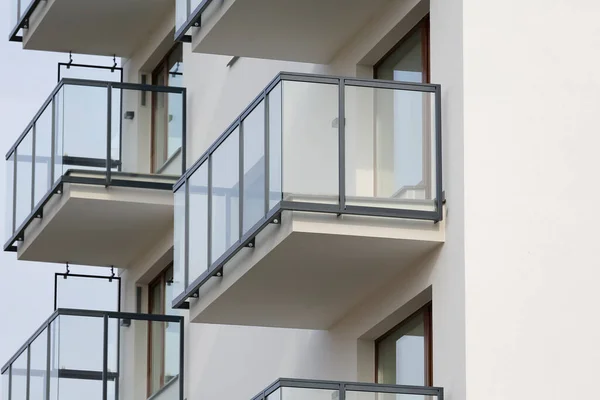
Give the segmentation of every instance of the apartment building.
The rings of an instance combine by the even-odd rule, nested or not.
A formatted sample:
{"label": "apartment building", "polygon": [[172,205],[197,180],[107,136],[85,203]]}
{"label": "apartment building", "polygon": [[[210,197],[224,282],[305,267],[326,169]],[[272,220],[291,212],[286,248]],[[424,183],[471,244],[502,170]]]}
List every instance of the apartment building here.
{"label": "apartment building", "polygon": [[[592,50],[600,47],[599,5],[592,1],[342,0],[310,1],[273,0],[11,0],[16,7],[10,39],[31,50],[115,56],[115,65],[87,66],[71,61],[58,65],[59,83],[7,153],[7,223],[4,249],[22,260],[107,267],[104,276],[56,275],[54,312],[2,369],[3,400],[95,398],[102,399],[268,399],[533,399],[594,398],[600,325],[594,316],[599,300],[595,248],[594,180],[600,58]],[[93,308],[83,308],[63,290],[65,282],[89,293],[102,293]],[[574,194],[584,192],[592,200],[587,204]]]}

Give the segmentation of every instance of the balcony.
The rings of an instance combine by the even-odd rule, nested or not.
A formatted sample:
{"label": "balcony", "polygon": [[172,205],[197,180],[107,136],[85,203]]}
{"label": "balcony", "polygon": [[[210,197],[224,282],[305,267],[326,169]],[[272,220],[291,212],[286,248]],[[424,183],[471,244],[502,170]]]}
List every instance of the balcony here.
{"label": "balcony", "polygon": [[164,367],[165,385],[151,397],[158,400],[183,400],[183,317],[159,315],[68,309],[58,309],[48,319],[1,369],[2,379],[2,399],[7,400],[48,399],[98,399],[145,398],[146,385],[141,384],[135,377],[138,370],[146,371],[146,357],[125,353],[149,348],[147,330],[164,333]]}
{"label": "balcony", "polygon": [[308,380],[296,379],[279,379],[256,396],[252,400],[349,400],[395,400],[399,399],[422,400],[443,400],[443,388],[436,387],[391,385],[367,383],[358,383]]}
{"label": "balcony", "polygon": [[[127,267],[130,261],[148,248],[173,222],[173,186],[185,168],[185,89],[181,88],[71,79],[62,79],[6,155],[6,213],[6,242],[3,250],[16,251],[19,260]],[[164,131],[167,142],[163,147],[171,155],[163,167],[151,173],[151,154],[142,149],[149,148],[151,119],[150,107],[139,106],[145,99],[150,105],[150,98],[165,106]]]}
{"label": "balcony", "polygon": [[174,4],[173,0],[104,0],[100,1],[88,0],[11,0],[11,30],[9,40],[23,43],[25,49],[61,52],[67,52],[124,57],[130,57],[138,46],[145,41],[147,36],[173,11]]}
{"label": "balcony", "polygon": [[444,243],[443,202],[441,160],[441,102],[439,85],[409,83],[313,75],[281,73],[271,82],[226,131],[184,175],[175,186],[174,307],[190,307],[190,316],[193,322],[314,329],[326,329],[387,281]]}

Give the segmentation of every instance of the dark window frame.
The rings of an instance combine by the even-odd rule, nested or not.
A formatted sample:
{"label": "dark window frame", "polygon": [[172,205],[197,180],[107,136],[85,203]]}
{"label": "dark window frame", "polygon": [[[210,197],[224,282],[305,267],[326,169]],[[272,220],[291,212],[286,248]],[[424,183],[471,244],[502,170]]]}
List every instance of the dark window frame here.
{"label": "dark window frame", "polygon": [[428,301],[428,303],[411,314],[381,336],[375,340],[374,344],[375,356],[375,361],[374,365],[375,371],[375,383],[379,383],[379,370],[378,366],[379,362],[379,344],[384,340],[401,328],[408,322],[418,315],[423,315],[424,333],[424,345],[425,343],[424,360],[425,369],[424,373],[426,386],[433,386],[433,342],[432,319],[432,303]]}
{"label": "dark window frame", "polygon": [[[159,387],[153,391],[152,384],[152,363],[153,357],[152,344],[152,323],[156,324],[159,322],[153,322],[149,321],[148,324],[147,365],[147,397],[151,396],[165,386],[165,350],[166,346],[165,341],[165,333],[162,334],[161,353],[160,355],[161,359],[161,367]],[[165,306],[166,286],[168,282],[166,278],[169,270],[173,268],[173,262],[170,262],[148,285],[148,314],[152,314],[154,303],[152,293],[153,295],[153,288],[158,286],[160,291],[160,307],[159,309],[160,315],[165,315],[166,311]]]}

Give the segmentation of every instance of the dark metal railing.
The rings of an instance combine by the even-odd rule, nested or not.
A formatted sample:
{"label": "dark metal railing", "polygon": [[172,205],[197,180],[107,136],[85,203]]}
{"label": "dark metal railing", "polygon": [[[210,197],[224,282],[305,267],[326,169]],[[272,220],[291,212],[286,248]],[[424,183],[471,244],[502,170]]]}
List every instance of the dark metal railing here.
{"label": "dark metal railing", "polygon": [[[186,88],[64,78],[58,84],[19,137],[6,154],[7,170],[13,177],[7,181],[9,217],[7,221],[7,240],[3,250],[16,251],[15,242],[24,240],[25,230],[34,219],[43,217],[43,207],[53,195],[62,193],[63,183],[76,183],[109,186],[120,186],[167,190],[171,190],[174,182],[186,168],[186,92]],[[134,118],[134,113],[123,113],[124,100],[133,94],[132,103],[137,108],[138,94],[147,92],[178,96],[172,103],[180,102],[180,118],[174,126],[181,134],[181,163],[177,165],[174,176],[148,174],[137,169],[138,160],[133,157],[127,158],[129,165],[125,167],[123,161],[123,120]],[[137,134],[136,127],[132,124],[131,135]]]}
{"label": "dark metal railing", "polygon": [[384,395],[409,395],[415,399],[417,398],[412,396],[423,396],[422,399],[435,400],[443,400],[444,393],[443,388],[439,387],[399,385],[394,385],[371,383],[363,383],[332,381],[327,381],[300,379],[293,379],[281,378],[276,381],[254,397],[251,400],[279,400],[287,398],[284,392],[289,391],[303,392],[300,398],[299,393],[292,397],[308,400],[317,400],[325,398],[340,400],[365,398],[357,396],[360,394],[370,394],[373,396],[380,396],[387,399]]}
{"label": "dark metal railing", "polygon": [[[184,386],[184,333],[182,316],[148,314],[106,311],[70,309],[57,309],[35,332],[8,361],[0,370],[5,400],[23,400],[27,398],[67,398],[81,396],[81,386],[75,386],[73,391],[69,392],[68,386],[61,390],[61,396],[57,396],[59,380],[74,379],[88,381],[102,381],[102,399],[118,399],[120,379],[123,373],[120,369],[119,361],[121,349],[121,330],[130,328],[132,321],[145,321],[149,324],[175,324],[179,327],[175,332],[178,341],[177,356],[173,359],[177,360],[178,399],[183,400]],[[102,333],[101,357],[98,357],[98,345],[87,335],[83,325],[73,327],[60,318],[67,318],[71,321],[85,321],[93,327],[102,325]],[[76,360],[77,365],[97,365],[96,369],[82,368],[66,368],[63,363]],[[125,380],[125,384],[134,384],[132,380]],[[93,384],[90,388],[95,391]]]}
{"label": "dark metal railing", "polygon": [[[242,249],[255,247],[255,237],[269,224],[280,223],[282,211],[295,211],[419,220],[438,222],[443,218],[441,103],[441,89],[438,85],[293,73],[280,73],[175,184],[175,281],[180,283],[172,307],[187,307],[186,299],[198,294],[198,289],[212,277],[222,275],[224,265]],[[407,155],[409,167],[419,177],[401,184],[392,178],[381,185],[375,183],[386,179],[381,177],[373,157],[387,158],[387,168],[395,172],[395,152],[390,145],[382,146],[381,152],[361,148],[362,142],[375,142],[383,125],[387,134],[405,136],[420,143],[415,149],[419,156]],[[366,170],[370,184],[355,183],[364,178]],[[206,237],[200,244],[189,237]],[[201,258],[189,256],[192,250],[197,254],[203,251]],[[365,157],[359,164],[355,159]]]}
{"label": "dark metal railing", "polygon": [[43,0],[10,0],[14,5],[14,11],[15,15],[17,23],[12,29],[9,35],[9,41],[18,42],[23,42],[23,36],[18,33],[23,29],[28,29],[30,19],[33,13],[37,7]]}
{"label": "dark metal railing", "polygon": [[201,25],[201,19],[204,12],[212,2],[214,0],[202,0],[194,10],[191,10],[190,0],[176,0],[176,6],[179,10],[183,8],[187,17],[186,21],[180,26],[176,26],[175,41],[191,42],[191,36],[187,33],[192,27],[199,28]]}

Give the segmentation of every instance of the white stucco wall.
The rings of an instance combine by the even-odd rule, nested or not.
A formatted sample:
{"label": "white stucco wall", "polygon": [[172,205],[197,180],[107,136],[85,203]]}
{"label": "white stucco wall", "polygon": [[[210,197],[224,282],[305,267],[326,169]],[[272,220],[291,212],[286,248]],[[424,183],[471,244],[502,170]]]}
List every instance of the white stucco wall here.
{"label": "white stucco wall", "polygon": [[600,27],[596,17],[600,12],[600,3],[592,1],[507,1],[498,3],[464,0],[464,115],[465,259],[467,363],[468,398],[507,399],[552,399],[593,397],[600,355],[600,325],[596,317],[600,296],[596,283],[600,275],[597,259],[597,216],[593,208],[598,189],[595,183],[597,175],[598,122],[600,71]]}

